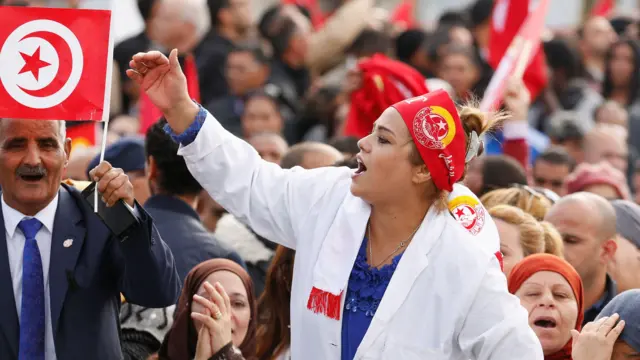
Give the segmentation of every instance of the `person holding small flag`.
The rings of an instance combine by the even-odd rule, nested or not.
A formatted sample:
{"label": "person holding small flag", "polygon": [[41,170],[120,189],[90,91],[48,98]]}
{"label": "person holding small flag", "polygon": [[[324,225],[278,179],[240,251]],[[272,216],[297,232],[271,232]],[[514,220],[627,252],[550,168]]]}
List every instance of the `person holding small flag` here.
{"label": "person holding small flag", "polygon": [[466,164],[483,151],[479,136],[491,125],[477,109],[464,107],[459,111],[446,92],[437,91],[398,102],[386,109],[375,123],[373,132],[359,142],[358,168],[355,172],[347,167],[284,170],[261,159],[256,151],[224,129],[213,116],[189,98],[185,78],[178,63],[177,50],[173,50],[168,58],[159,52],[140,53],[134,56],[127,73],[163,112],[168,122],[166,129],[181,146],[178,153],[184,157],[190,171],[215,200],[261,235],[296,250],[291,298],[291,354],[294,359],[500,359],[543,360],[542,349],[517,298],[508,293],[506,280],[502,272],[497,229],[487,211],[469,189],[458,183],[464,176]]}
{"label": "person holding small flag", "polygon": [[151,218],[134,199],[132,184],[121,169],[114,168],[107,162],[101,162],[89,175],[109,207],[122,200],[132,208],[138,222],[119,238],[115,237],[100,220],[77,189],[61,183],[72,141],[66,137],[64,121],[0,119],[0,183],[2,187],[0,217],[0,304],[4,305],[0,323],[0,359],[34,359],[47,360],[85,358],[110,360],[120,358],[119,321],[120,292],[124,293],[128,301],[145,307],[164,307],[174,304],[180,292],[180,283],[172,254],[159,235]]}
{"label": "person holding small flag", "polygon": [[[122,292],[128,302],[147,307],[164,307],[175,304],[181,285],[172,254],[156,230],[152,219],[134,199],[133,186],[125,172],[102,161],[88,174],[93,183],[84,193],[62,181],[67,172],[72,143],[64,121],[107,121],[109,109],[106,85],[109,71],[111,11],[105,10],[0,6],[0,44],[0,104],[0,251],[0,360],[48,360],[85,359],[110,360],[122,358],[119,316]],[[117,230],[113,223],[123,226]],[[90,130],[96,123],[88,123]]]}

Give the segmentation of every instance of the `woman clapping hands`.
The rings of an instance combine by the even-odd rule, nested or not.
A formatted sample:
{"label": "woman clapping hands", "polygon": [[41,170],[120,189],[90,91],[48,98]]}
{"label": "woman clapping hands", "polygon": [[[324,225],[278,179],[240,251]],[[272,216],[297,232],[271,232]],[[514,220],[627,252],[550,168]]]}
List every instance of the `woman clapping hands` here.
{"label": "woman clapping hands", "polygon": [[233,344],[232,340],[231,307],[229,297],[222,286],[218,283],[213,286],[207,282],[204,286],[208,294],[211,301],[204,297],[197,295],[194,296],[194,300],[205,308],[204,314],[196,312],[192,312],[192,317],[195,321],[199,321],[203,325],[198,334],[198,343],[197,343],[195,360],[216,360],[220,359],[231,360],[244,360],[242,353]]}

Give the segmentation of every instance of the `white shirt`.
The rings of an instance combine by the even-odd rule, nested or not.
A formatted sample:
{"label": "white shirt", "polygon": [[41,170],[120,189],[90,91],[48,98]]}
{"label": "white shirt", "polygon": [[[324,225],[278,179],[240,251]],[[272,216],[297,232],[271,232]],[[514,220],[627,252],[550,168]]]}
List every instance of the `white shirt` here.
{"label": "white shirt", "polygon": [[[53,201],[33,217],[37,219],[44,225],[36,235],[36,239],[41,256],[43,271],[43,279],[45,287],[45,360],[56,360],[55,346],[53,336],[51,317],[50,304],[49,270],[52,238],[54,221],[58,203],[58,194]],[[8,206],[2,196],[1,203],[4,220],[8,256],[18,319],[20,320],[21,313],[23,257],[24,247],[26,240],[24,235],[18,228],[18,224],[25,218],[31,218]]]}

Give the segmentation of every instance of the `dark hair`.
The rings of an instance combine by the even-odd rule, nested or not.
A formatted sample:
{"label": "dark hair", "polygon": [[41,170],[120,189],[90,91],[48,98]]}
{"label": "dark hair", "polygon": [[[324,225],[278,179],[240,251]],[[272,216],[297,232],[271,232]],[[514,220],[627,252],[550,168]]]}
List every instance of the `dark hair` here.
{"label": "dark hair", "polygon": [[514,184],[527,185],[527,178],[525,170],[520,163],[510,156],[500,155],[486,156],[483,166],[482,176],[483,178],[483,187],[479,195],[481,196],[490,191],[498,189],[511,187]]}
{"label": "dark hair", "polygon": [[216,27],[220,25],[219,14],[221,10],[230,7],[230,0],[207,0],[207,4],[209,9],[211,23],[212,31]]}
{"label": "dark hair", "polygon": [[620,36],[624,35],[624,34],[629,26],[633,24],[634,22],[631,18],[624,16],[619,16],[609,20],[610,23],[616,33]]}
{"label": "dark hair", "polygon": [[460,26],[465,28],[469,26],[469,18],[468,13],[464,12],[454,11],[446,11],[439,17],[438,22],[438,26],[444,26],[442,25],[453,26]]}
{"label": "dark hair", "polygon": [[179,146],[164,130],[165,125],[167,125],[167,120],[163,118],[147,129],[145,140],[145,152],[147,157],[152,157],[158,169],[158,184],[160,191],[172,195],[192,195],[199,194],[202,188],[198,182],[191,174],[183,157],[177,154]]}
{"label": "dark hair", "polygon": [[307,20],[312,21],[311,11],[305,6],[298,3],[295,4],[295,5],[298,10]]}
{"label": "dark hair", "polygon": [[336,114],[339,104],[338,98],[342,90],[340,86],[330,85],[325,85],[315,91],[309,92],[301,104],[298,119],[295,130],[297,139],[302,139],[307,132],[315,126],[320,125],[326,128],[327,137],[332,137],[336,132]]}
{"label": "dark hair", "polygon": [[273,5],[265,10],[260,19],[257,27],[260,34],[263,38],[269,38],[268,30],[270,25],[276,18],[279,14],[282,8],[281,5]]}
{"label": "dark hair", "polygon": [[261,360],[273,359],[288,349],[291,340],[290,321],[290,310],[291,290],[295,251],[279,245],[267,271],[264,291],[258,301],[258,309],[259,323],[256,336],[258,342],[257,347],[257,358]]}
{"label": "dark hair", "polygon": [[270,22],[266,25],[265,32],[266,30],[265,36],[269,41],[273,49],[274,56],[278,58],[282,56],[288,48],[291,40],[298,30],[298,28],[294,20],[285,14],[278,12]]}
{"label": "dark hair", "polygon": [[469,18],[471,27],[476,27],[483,24],[491,18],[492,13],[494,5],[494,0],[479,0],[469,7]]}
{"label": "dark hair", "polygon": [[585,135],[583,130],[578,125],[580,119],[575,112],[568,112],[564,111],[552,116],[545,126],[545,132],[550,138],[562,143],[565,141],[575,140],[582,141]]}
{"label": "dark hair", "polygon": [[389,35],[382,31],[371,29],[365,29],[360,34],[353,42],[346,51],[348,54],[352,54],[357,57],[371,56],[377,53],[382,53],[387,54],[392,48],[392,40]]}
{"label": "dark hair", "polygon": [[606,99],[610,98],[613,91],[613,85],[611,79],[610,63],[611,63],[615,49],[619,46],[628,45],[632,50],[634,58],[633,71],[629,86],[629,90],[628,103],[623,105],[629,105],[635,101],[638,97],[640,89],[640,46],[636,40],[630,39],[621,39],[610,47],[606,55],[605,66],[605,74],[602,86],[602,96]]}
{"label": "dark hair", "polygon": [[256,62],[262,65],[266,65],[270,63],[270,60],[263,50],[262,47],[257,44],[251,43],[246,43],[244,44],[240,44],[233,48],[229,53],[249,53],[252,55]]}
{"label": "dark hair", "polygon": [[340,137],[336,137],[329,141],[329,145],[335,148],[342,153],[358,153],[360,150],[358,144],[358,138],[353,136],[342,136]]}
{"label": "dark hair", "polygon": [[427,35],[425,31],[421,29],[410,29],[398,35],[395,41],[395,47],[396,57],[401,61],[408,63],[410,62],[412,56],[423,47]]}
{"label": "dark hair", "polygon": [[580,56],[577,50],[566,39],[556,38],[555,39],[548,41],[543,44],[543,48],[547,59],[547,62],[552,69],[557,70],[563,70],[568,80],[570,80],[581,76],[582,70]]}
{"label": "dark hair", "polygon": [[449,44],[451,40],[450,35],[450,28],[446,27],[439,27],[431,34],[426,38],[424,46],[427,51],[427,55],[430,61],[435,63],[439,61],[441,56],[440,49]]}
{"label": "dark hair", "polygon": [[150,20],[152,13],[153,8],[157,2],[157,0],[138,0],[137,3],[137,7],[138,5],[139,12],[145,22],[149,20]]}
{"label": "dark hair", "polygon": [[575,169],[576,163],[569,153],[563,148],[558,146],[552,146],[539,155],[534,162],[534,166],[539,161],[545,161],[552,164],[557,165],[565,165],[569,167],[570,173]]}

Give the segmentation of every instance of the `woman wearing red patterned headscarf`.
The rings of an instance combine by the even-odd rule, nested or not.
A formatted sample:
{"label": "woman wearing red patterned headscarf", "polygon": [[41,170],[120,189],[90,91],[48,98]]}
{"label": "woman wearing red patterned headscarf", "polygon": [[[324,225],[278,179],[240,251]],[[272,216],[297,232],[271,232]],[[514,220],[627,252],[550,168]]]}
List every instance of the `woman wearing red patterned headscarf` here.
{"label": "woman wearing red patterned headscarf", "polygon": [[529,324],[538,337],[543,348],[545,360],[572,360],[572,330],[580,331],[583,320],[583,290],[581,278],[573,267],[566,261],[556,256],[549,254],[536,254],[525,258],[514,267],[509,277],[509,291],[519,297],[522,305],[526,308],[529,314]]}
{"label": "woman wearing red patterned headscarf", "polygon": [[298,168],[287,170],[266,162],[246,143],[226,131],[213,116],[190,100],[174,52],[169,60],[158,52],[134,56],[129,74],[164,111],[170,127],[166,130],[182,145],[179,151],[194,176],[218,203],[264,237],[296,250],[291,291],[291,355],[293,359],[365,359],[542,360],[542,349],[527,321],[527,315],[516,297],[508,293],[505,277],[502,272],[497,229],[489,214],[472,192],[458,182],[463,179],[467,163],[483,150],[479,137],[487,127],[483,114],[472,108],[457,109],[447,92],[437,91],[398,102],[387,108],[375,121],[372,133],[359,141],[358,170],[334,167],[309,170]]}

